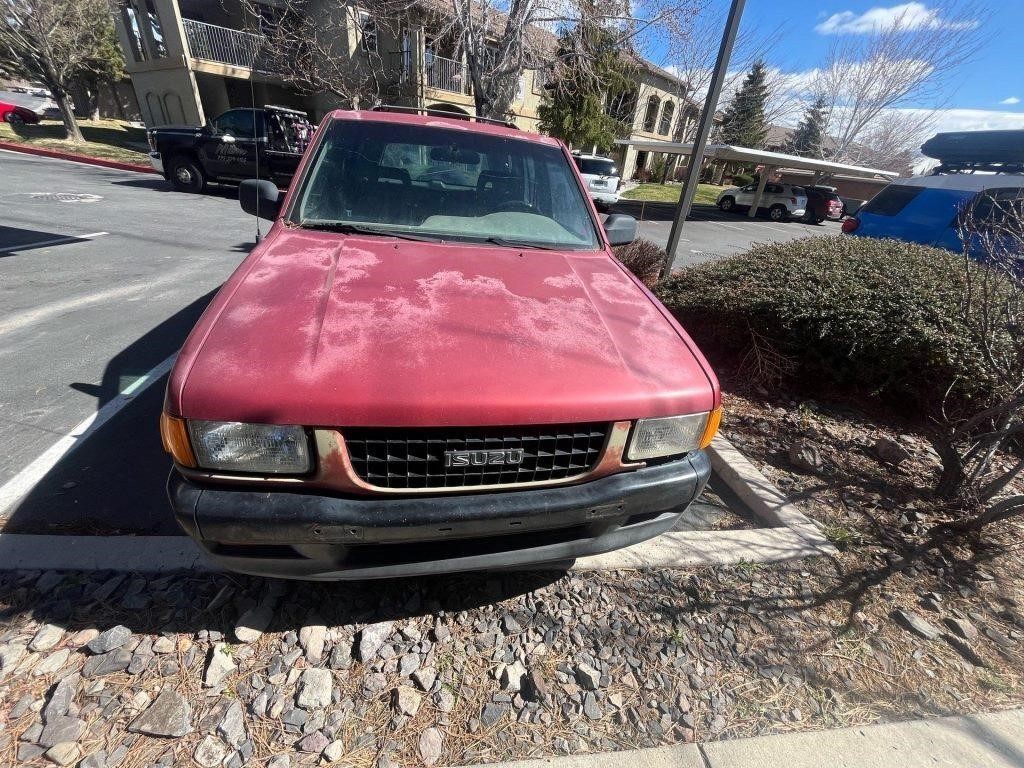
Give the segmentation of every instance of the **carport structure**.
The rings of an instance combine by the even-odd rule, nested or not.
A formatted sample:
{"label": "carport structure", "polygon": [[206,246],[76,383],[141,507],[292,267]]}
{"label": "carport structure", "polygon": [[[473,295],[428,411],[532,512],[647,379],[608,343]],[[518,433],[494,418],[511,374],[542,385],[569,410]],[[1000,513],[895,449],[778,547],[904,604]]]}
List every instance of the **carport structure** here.
{"label": "carport structure", "polygon": [[[718,160],[728,162],[764,165],[764,170],[760,175],[758,186],[748,216],[754,218],[759,208],[768,179],[778,169],[793,169],[808,170],[815,173],[812,184],[817,184],[827,176],[839,174],[864,178],[897,178],[899,174],[894,172],[781,153],[722,144],[709,144],[704,151],[703,160]],[[694,144],[653,140],[642,140],[620,139],[614,143],[624,146],[631,146],[640,151],[692,156]]]}
{"label": "carport structure", "polygon": [[[752,150],[748,147],[728,144],[708,144],[703,155],[704,160],[720,160],[729,163],[755,163],[764,167],[749,215],[752,219],[757,215],[769,176],[779,169],[788,168],[815,172],[812,184],[816,184],[826,176],[838,174],[863,178],[896,178],[899,174],[891,171],[833,162],[762,150]],[[640,140],[623,138],[614,140],[617,145],[632,146],[641,152],[660,153],[666,155],[693,155],[693,144],[674,141]]]}

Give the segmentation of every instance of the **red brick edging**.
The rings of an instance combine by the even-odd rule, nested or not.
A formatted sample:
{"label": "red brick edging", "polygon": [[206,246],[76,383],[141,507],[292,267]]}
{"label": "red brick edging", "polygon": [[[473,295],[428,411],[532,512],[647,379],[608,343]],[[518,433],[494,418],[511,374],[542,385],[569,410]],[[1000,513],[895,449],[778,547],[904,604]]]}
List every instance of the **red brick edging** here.
{"label": "red brick edging", "polygon": [[147,173],[158,173],[150,166],[123,162],[94,157],[65,151],[40,148],[14,142],[0,141],[0,149],[82,163],[115,169]]}

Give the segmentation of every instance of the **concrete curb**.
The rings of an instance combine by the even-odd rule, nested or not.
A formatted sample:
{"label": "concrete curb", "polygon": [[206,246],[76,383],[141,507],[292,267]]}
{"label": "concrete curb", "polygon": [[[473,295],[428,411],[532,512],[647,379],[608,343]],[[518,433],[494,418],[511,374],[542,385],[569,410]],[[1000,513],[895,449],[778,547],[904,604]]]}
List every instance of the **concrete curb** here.
{"label": "concrete curb", "polygon": [[629,764],[634,768],[765,768],[781,766],[788,768],[926,768],[1020,768],[1024,763],[1024,710],[1017,709],[1000,712],[918,720],[821,731],[776,735],[603,754],[581,755],[489,764],[474,768],[611,768]]}
{"label": "concrete curb", "polygon": [[12,142],[0,141],[0,149],[33,155],[109,168],[143,173],[156,174],[156,170],[148,166],[98,158],[65,151],[41,148]]}
{"label": "concrete curb", "polygon": [[753,513],[771,527],[785,527],[799,532],[808,539],[808,545],[828,548],[835,552],[814,521],[806,516],[728,440],[718,434],[707,451],[713,470]]}

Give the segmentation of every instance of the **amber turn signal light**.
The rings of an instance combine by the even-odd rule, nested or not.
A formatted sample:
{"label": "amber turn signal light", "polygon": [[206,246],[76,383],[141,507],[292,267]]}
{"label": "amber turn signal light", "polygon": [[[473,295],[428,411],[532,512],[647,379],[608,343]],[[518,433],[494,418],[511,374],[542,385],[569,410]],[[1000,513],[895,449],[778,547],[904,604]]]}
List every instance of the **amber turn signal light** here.
{"label": "amber turn signal light", "polygon": [[176,463],[182,466],[193,468],[197,466],[189,438],[185,420],[162,413],[160,419],[160,430],[163,447],[172,457]]}
{"label": "amber turn signal light", "polygon": [[700,448],[703,449],[709,446],[718,430],[721,421],[722,413],[722,409],[720,405],[709,413],[704,432],[700,440]]}

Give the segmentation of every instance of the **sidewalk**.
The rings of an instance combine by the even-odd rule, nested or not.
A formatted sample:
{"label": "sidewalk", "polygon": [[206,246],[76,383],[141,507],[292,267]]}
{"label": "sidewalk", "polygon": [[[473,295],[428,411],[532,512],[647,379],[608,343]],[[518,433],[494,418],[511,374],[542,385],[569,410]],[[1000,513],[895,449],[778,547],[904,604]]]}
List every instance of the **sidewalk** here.
{"label": "sidewalk", "polygon": [[634,768],[992,768],[1019,768],[1024,765],[1024,709],[996,713],[912,721],[881,725],[800,733],[622,752],[495,764],[481,768],[615,768],[627,764]]}

